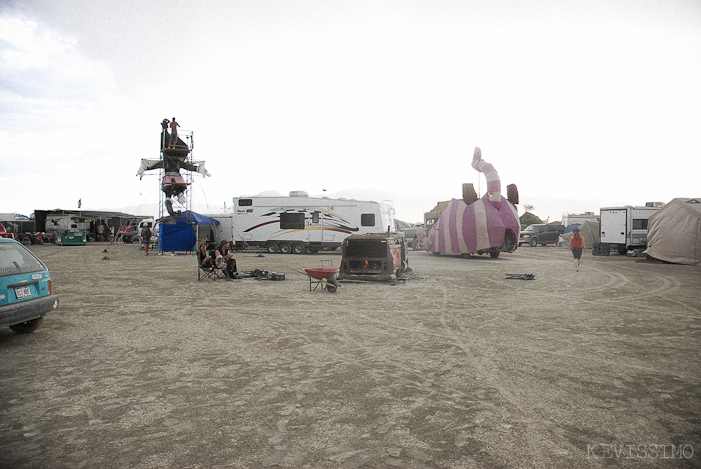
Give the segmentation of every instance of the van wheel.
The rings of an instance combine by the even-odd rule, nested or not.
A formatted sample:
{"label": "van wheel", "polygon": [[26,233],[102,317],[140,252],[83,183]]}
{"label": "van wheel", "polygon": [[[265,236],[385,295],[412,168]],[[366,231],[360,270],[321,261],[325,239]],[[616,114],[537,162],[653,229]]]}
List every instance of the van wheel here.
{"label": "van wheel", "polygon": [[531,238],[529,242],[529,245],[532,247],[536,247],[538,244],[538,240],[535,238]]}
{"label": "van wheel", "polygon": [[499,257],[500,253],[499,251],[491,251],[490,254],[491,258],[493,258],[495,259]]}
{"label": "van wheel", "polygon": [[274,254],[278,252],[278,245],[275,243],[268,243],[266,246],[267,252],[271,254]]}
{"label": "van wheel", "polygon": [[295,243],[292,247],[292,252],[295,254],[303,254],[306,250],[305,246],[303,244],[299,243]]}
{"label": "van wheel", "polygon": [[17,324],[10,326],[10,329],[17,333],[24,334],[30,333],[35,331],[43,321],[43,315],[41,317],[28,321]]}
{"label": "van wheel", "polygon": [[279,252],[283,254],[288,254],[290,253],[292,249],[290,244],[288,243],[281,243],[279,247]]}

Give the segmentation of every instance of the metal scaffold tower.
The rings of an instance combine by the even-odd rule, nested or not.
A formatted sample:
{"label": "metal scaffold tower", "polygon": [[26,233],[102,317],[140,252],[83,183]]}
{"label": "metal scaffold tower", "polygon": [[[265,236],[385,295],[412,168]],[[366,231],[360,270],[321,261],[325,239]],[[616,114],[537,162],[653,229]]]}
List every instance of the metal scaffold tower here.
{"label": "metal scaffold tower", "polygon": [[[193,171],[197,171],[198,167],[193,160],[193,131],[180,131],[176,136],[176,141],[172,146],[167,143],[161,146],[160,154],[159,183],[160,187],[159,208],[159,219],[170,216],[177,216],[183,212],[190,212],[192,205],[192,191],[188,189],[192,186],[193,178]],[[162,142],[171,136],[166,135],[162,137]],[[181,175],[181,169],[186,170]]]}
{"label": "metal scaffold tower", "polygon": [[[193,158],[194,140],[192,131],[178,130],[179,124],[174,120],[164,119],[161,124],[162,128],[160,139],[160,151],[158,159],[142,159],[140,168],[136,175],[142,176],[144,172],[152,170],[159,170],[158,182],[159,186],[159,225],[187,225],[192,224],[192,191],[188,189],[192,186],[194,173],[196,172],[206,176],[210,175],[204,167],[204,161],[195,161]],[[165,249],[159,239],[159,251],[181,249]]]}

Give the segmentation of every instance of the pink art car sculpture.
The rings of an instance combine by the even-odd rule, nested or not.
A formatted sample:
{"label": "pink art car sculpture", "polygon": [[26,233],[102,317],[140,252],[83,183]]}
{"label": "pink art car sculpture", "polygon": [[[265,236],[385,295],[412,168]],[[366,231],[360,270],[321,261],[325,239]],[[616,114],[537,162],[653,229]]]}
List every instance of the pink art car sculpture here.
{"label": "pink art car sculpture", "polygon": [[426,231],[420,245],[426,250],[438,254],[442,253],[467,255],[475,253],[480,254],[489,253],[493,258],[497,258],[501,252],[512,252],[517,249],[520,230],[520,224],[516,204],[518,204],[518,193],[515,185],[507,185],[507,198],[503,198],[501,192],[501,182],[497,172],[491,164],[481,160],[481,149],[476,146],[471,167],[485,175],[487,183],[487,191],[483,197],[478,199],[472,184],[463,184],[463,200],[453,199],[448,202],[439,203],[433,211],[425,214]]}

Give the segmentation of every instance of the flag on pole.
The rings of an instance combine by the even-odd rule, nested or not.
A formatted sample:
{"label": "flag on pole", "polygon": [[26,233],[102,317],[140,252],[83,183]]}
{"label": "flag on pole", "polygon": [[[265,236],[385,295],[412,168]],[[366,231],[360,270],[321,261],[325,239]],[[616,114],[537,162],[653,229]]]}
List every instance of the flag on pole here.
{"label": "flag on pole", "polygon": [[82,198],[80,198],[78,204],[78,205],[79,210],[82,206]]}

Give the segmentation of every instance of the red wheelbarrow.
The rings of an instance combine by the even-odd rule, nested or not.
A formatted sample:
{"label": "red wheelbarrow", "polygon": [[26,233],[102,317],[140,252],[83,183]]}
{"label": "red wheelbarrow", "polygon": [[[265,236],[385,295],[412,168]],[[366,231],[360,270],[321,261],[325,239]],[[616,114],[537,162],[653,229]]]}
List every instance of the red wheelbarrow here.
{"label": "red wheelbarrow", "polygon": [[322,290],[326,290],[330,293],[335,293],[340,285],[335,277],[339,273],[338,269],[332,268],[325,268],[304,268],[303,271],[293,269],[297,272],[307,276],[310,282],[310,291],[316,290],[320,285]]}

